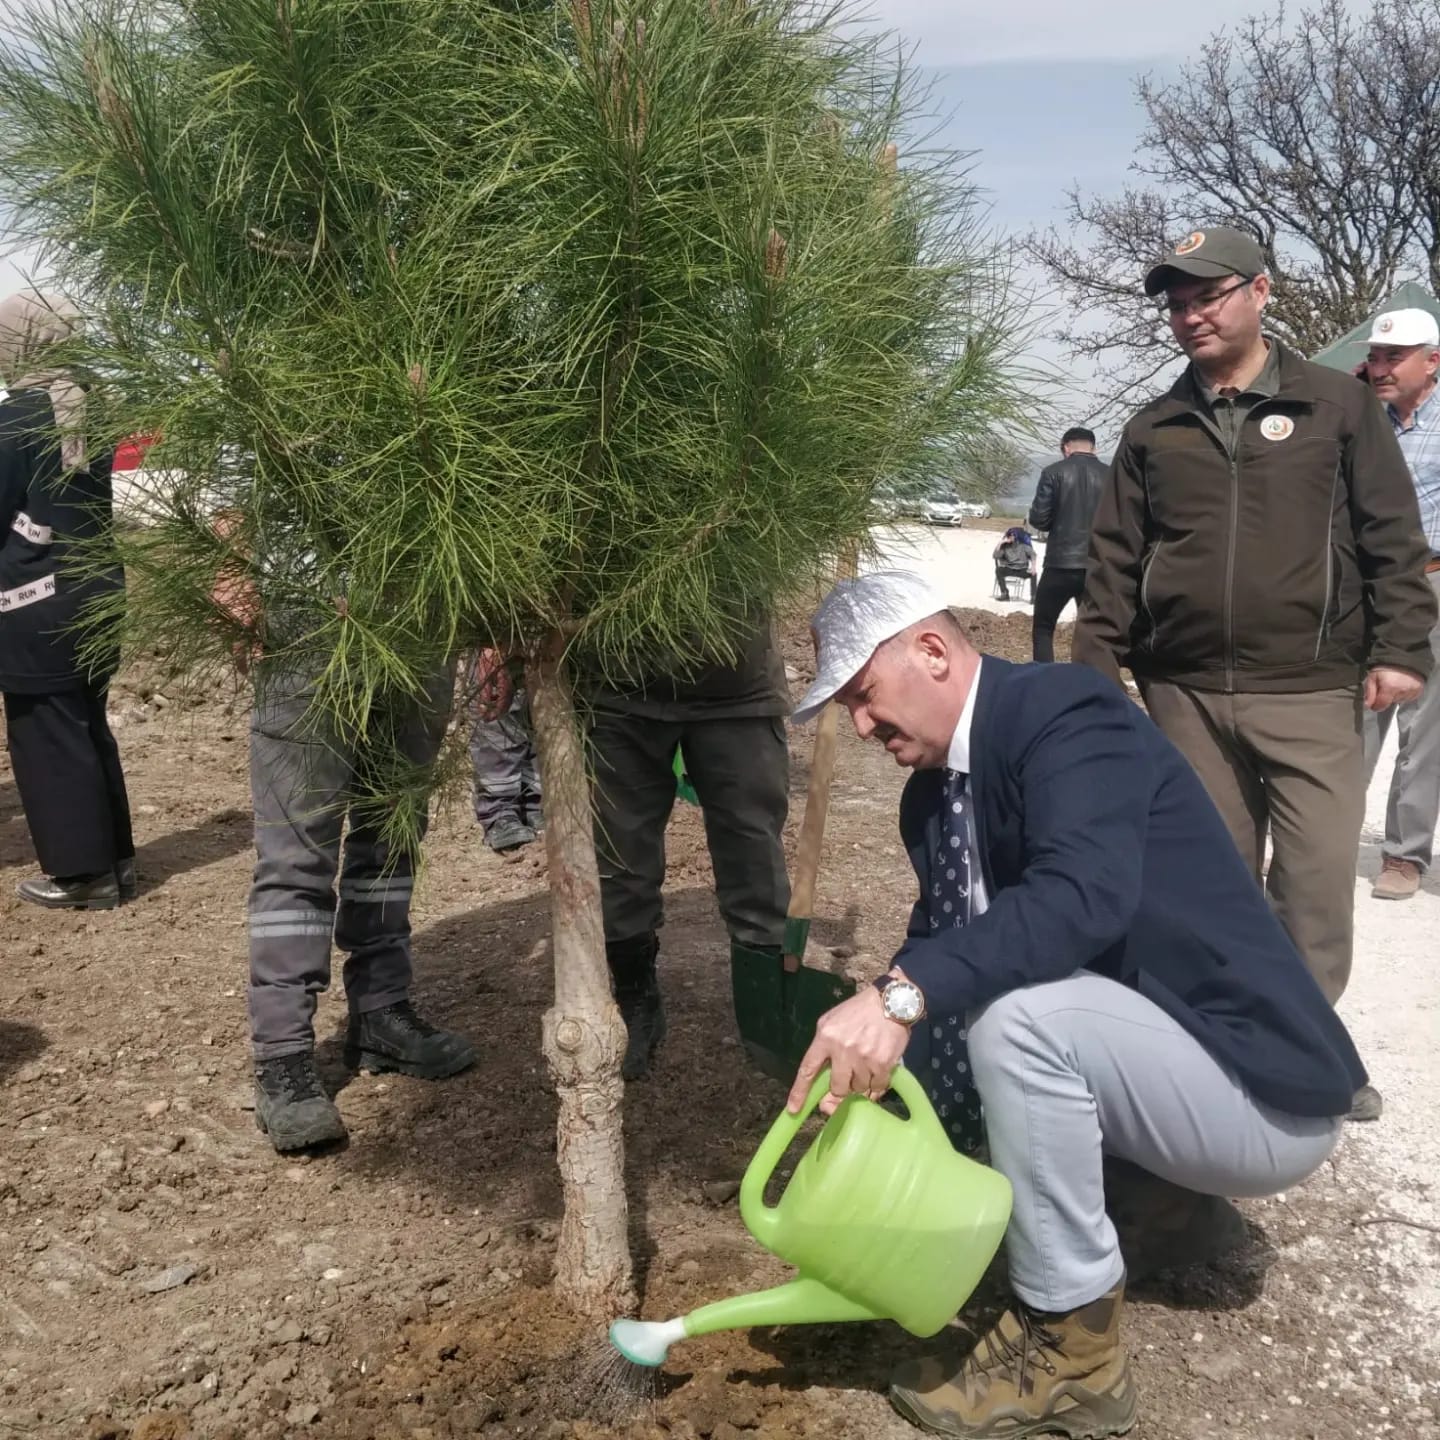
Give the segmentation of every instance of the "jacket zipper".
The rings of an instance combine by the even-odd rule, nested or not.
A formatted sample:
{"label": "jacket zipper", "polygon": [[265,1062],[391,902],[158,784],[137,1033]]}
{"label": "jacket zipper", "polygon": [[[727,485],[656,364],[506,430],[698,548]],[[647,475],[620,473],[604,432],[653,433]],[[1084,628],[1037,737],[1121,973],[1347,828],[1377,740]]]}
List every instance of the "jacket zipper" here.
{"label": "jacket zipper", "polygon": [[1230,518],[1224,601],[1225,658],[1225,693],[1234,694],[1234,602],[1233,589],[1238,533],[1239,455],[1240,427],[1235,433],[1235,449],[1229,455],[1231,483]]}
{"label": "jacket zipper", "polygon": [[1329,613],[1333,600],[1338,617],[1340,612],[1339,597],[1335,592],[1334,512],[1336,492],[1341,477],[1338,465],[1332,479],[1331,506],[1327,524],[1325,593],[1314,658],[1318,662],[1329,630],[1330,618]]}
{"label": "jacket zipper", "polygon": [[1334,581],[1334,551],[1333,544],[1327,543],[1327,552],[1324,599],[1315,649],[1314,660],[1318,662],[1329,627],[1329,613],[1331,606]]}
{"label": "jacket zipper", "polygon": [[1148,644],[1152,651],[1156,648],[1156,622],[1148,601],[1148,589],[1151,573],[1163,541],[1157,540],[1144,563],[1140,593],[1140,605],[1149,625]]}

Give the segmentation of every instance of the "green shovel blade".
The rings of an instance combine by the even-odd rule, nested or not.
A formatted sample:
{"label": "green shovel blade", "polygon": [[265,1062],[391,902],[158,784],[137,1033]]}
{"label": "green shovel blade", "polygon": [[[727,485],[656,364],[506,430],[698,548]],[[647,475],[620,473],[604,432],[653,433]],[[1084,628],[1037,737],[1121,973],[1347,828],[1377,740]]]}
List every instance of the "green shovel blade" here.
{"label": "green shovel blade", "polygon": [[794,971],[786,971],[780,949],[757,949],[734,942],[731,947],[732,994],[739,1032],[749,1059],[763,1072],[789,1085],[813,1038],[819,1017],[855,993],[854,983],[845,978],[802,965]]}
{"label": "green shovel blade", "polygon": [[677,784],[677,793],[682,800],[693,805],[700,805],[700,800],[687,773],[682,749],[677,745],[673,761],[673,768]]}

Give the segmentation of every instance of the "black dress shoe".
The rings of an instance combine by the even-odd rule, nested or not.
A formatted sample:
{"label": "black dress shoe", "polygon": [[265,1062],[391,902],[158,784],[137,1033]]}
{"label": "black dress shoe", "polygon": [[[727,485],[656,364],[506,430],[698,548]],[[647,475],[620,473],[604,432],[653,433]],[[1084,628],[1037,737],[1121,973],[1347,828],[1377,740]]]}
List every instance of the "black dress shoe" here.
{"label": "black dress shoe", "polygon": [[106,872],[100,875],[67,878],[39,877],[23,881],[17,887],[17,894],[22,900],[50,909],[104,910],[116,908],[121,900],[114,872]]}
{"label": "black dress shoe", "polygon": [[478,1057],[475,1047],[460,1034],[435,1028],[418,1016],[408,1000],[381,1009],[350,1015],[344,1058],[348,1067],[374,1073],[396,1072],[424,1079],[443,1079],[470,1067]]}
{"label": "black dress shoe", "polygon": [[116,862],[115,873],[119,897],[122,902],[134,901],[138,894],[138,880],[135,859],[131,857]]}

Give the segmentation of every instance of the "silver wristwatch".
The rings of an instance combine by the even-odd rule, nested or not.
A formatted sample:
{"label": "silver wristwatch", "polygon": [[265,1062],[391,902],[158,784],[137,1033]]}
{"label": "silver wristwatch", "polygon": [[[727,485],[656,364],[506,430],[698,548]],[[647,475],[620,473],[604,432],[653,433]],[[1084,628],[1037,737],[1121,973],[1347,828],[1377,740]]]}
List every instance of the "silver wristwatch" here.
{"label": "silver wristwatch", "polygon": [[875,987],[881,994],[883,1010],[886,1018],[910,1027],[924,1018],[926,1011],[923,992],[913,982],[885,974],[873,981]]}

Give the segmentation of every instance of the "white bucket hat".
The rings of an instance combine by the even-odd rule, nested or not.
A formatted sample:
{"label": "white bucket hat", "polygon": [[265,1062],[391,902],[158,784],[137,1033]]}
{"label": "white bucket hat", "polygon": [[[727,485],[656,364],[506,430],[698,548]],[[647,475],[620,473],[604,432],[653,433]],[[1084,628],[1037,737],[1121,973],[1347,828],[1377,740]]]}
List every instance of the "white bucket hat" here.
{"label": "white bucket hat", "polygon": [[886,570],[836,584],[815,612],[811,626],[817,653],[817,676],[792,715],[792,723],[801,724],[814,717],[863,668],[878,647],[917,622],[947,609],[952,602],[932,580],[912,571]]}

